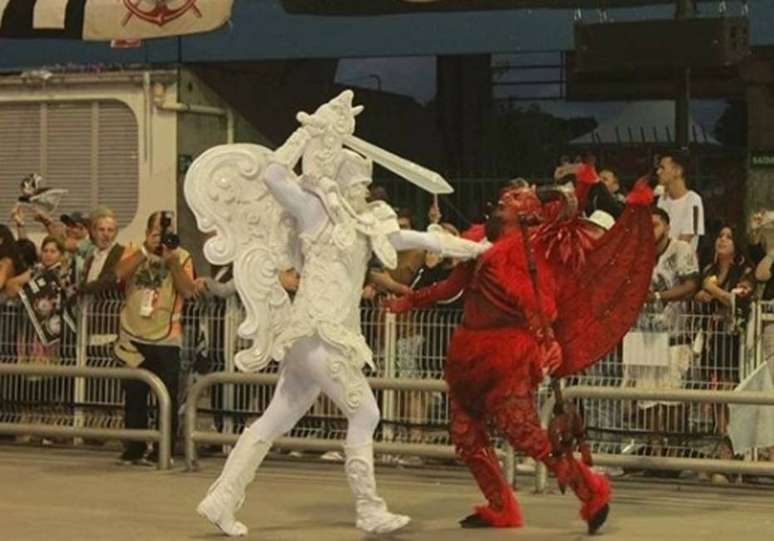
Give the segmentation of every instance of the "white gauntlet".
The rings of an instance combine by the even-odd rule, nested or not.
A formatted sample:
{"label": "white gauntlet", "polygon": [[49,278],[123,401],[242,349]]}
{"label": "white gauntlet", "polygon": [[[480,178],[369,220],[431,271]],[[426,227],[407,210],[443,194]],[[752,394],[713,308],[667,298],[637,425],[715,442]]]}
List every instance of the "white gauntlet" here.
{"label": "white gauntlet", "polygon": [[295,130],[281,147],[277,148],[273,154],[273,160],[284,165],[289,169],[293,169],[300,159],[308,142],[311,138],[310,133],[303,127]]}
{"label": "white gauntlet", "polygon": [[444,230],[441,226],[434,224],[428,227],[428,232],[440,246],[440,254],[444,257],[452,257],[464,260],[473,259],[487,250],[492,245],[488,243],[478,243],[452,235]]}

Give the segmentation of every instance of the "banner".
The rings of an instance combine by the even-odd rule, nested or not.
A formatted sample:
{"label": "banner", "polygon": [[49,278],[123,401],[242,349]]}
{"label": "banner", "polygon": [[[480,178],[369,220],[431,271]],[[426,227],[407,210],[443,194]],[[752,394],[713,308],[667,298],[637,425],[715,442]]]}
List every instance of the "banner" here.
{"label": "banner", "polygon": [[149,39],[212,31],[223,25],[231,16],[233,0],[0,0],[0,38],[57,38],[99,41]]}
{"label": "banner", "polygon": [[34,274],[32,279],[23,287],[19,294],[27,312],[29,318],[42,344],[47,346],[57,342],[61,337],[64,324],[68,325],[73,332],[75,329],[75,325],[66,305],[65,292],[60,286],[60,272],[59,267]]}

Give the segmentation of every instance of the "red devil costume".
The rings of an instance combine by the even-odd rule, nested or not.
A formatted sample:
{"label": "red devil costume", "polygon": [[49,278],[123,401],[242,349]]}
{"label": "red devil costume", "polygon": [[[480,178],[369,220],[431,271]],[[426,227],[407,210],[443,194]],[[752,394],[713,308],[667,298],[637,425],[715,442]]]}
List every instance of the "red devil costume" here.
{"label": "red devil costume", "polygon": [[[612,349],[635,321],[647,294],[654,258],[651,216],[647,206],[652,200],[652,192],[642,180],[629,195],[627,207],[611,230],[598,239],[587,222],[577,219],[572,193],[559,202],[542,204],[533,190],[522,188],[503,192],[490,223],[498,223],[500,231],[486,230],[493,246],[476,260],[459,265],[448,279],[391,302],[389,308],[398,312],[427,306],[465,290],[463,320],[450,341],[445,378],[449,386],[451,414],[450,433],[458,454],[471,471],[488,503],[460,522],[463,527],[517,527],[523,524],[519,505],[500,468],[489,435],[490,428],[500,431],[513,447],[544,463],[556,476],[562,489],[568,485],[582,502],[580,514],[592,534],[604,523],[608,514],[610,491],[607,479],[573,457],[571,452],[554,448],[546,430],[541,427],[536,410],[535,392],[547,371],[560,378],[581,371]],[[577,197],[581,205],[590,182],[597,176],[588,165],[578,172]],[[479,226],[465,234],[474,240],[483,240],[485,229]]]}

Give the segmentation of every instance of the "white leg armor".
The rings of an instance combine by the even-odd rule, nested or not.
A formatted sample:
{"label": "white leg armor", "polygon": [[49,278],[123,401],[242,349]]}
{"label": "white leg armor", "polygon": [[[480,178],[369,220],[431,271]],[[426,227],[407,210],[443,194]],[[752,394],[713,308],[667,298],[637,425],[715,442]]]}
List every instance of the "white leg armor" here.
{"label": "white leg armor", "polygon": [[409,523],[411,517],[390,513],[387,509],[385,501],[377,495],[374,473],[373,454],[373,443],[369,443],[353,446],[345,446],[346,459],[345,468],[348,481],[355,498],[356,510],[356,527],[369,533],[384,534],[400,529]]}
{"label": "white leg armor", "polygon": [[197,513],[219,528],[223,533],[229,536],[245,536],[248,530],[246,526],[235,519],[234,513],[240,508],[244,500],[246,487],[253,481],[257,469],[264,459],[271,446],[271,442],[257,440],[248,433],[244,433],[230,453],[220,476],[210,487],[207,495],[200,503],[197,508]]}

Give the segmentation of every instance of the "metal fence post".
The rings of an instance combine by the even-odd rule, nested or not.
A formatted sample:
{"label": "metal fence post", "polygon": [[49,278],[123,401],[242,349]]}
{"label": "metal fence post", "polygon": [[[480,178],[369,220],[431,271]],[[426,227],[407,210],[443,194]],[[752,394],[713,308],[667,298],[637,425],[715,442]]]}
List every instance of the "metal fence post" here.
{"label": "metal fence post", "polygon": [[[231,296],[226,299],[226,307],[225,316],[223,319],[224,330],[223,334],[224,338],[224,371],[228,373],[237,373],[234,360],[237,348],[238,332],[238,323],[241,319],[241,310],[239,305],[235,296]],[[233,412],[235,408],[235,390],[233,384],[229,383],[224,385],[222,391],[223,411]],[[234,433],[234,421],[233,416],[223,414],[223,431],[229,433]]]}
{"label": "metal fence post", "polygon": [[[93,302],[90,296],[86,296],[82,301],[76,322],[76,367],[83,368],[87,367],[87,349],[89,341],[90,330],[88,324],[88,318]],[[73,424],[76,428],[85,426],[85,412],[82,406],[86,401],[86,386],[85,379],[77,376],[74,380],[74,398]],[[74,442],[77,446],[83,443],[82,438],[75,438]]]}
{"label": "metal fence post", "polygon": [[[384,342],[383,346],[384,356],[384,378],[394,378],[396,371],[396,342],[397,338],[396,325],[396,315],[388,311],[385,311],[384,320]],[[383,437],[384,441],[392,441],[396,435],[392,422],[396,419],[396,409],[395,391],[391,389],[383,390],[382,399],[382,411],[381,413],[382,419],[387,422],[383,425]]]}
{"label": "metal fence post", "polygon": [[515,460],[515,452],[513,447],[507,442],[504,447],[504,471],[506,479],[510,486],[515,487],[515,473],[516,469]]}
{"label": "metal fence post", "polygon": [[[547,492],[548,476],[548,470],[544,463],[536,460],[535,463],[535,468],[534,491],[537,494],[543,494]],[[556,399],[553,393],[549,393],[546,398],[540,412],[541,427],[547,428],[548,424]]]}

